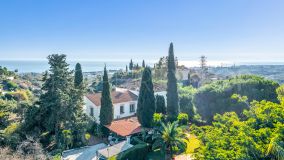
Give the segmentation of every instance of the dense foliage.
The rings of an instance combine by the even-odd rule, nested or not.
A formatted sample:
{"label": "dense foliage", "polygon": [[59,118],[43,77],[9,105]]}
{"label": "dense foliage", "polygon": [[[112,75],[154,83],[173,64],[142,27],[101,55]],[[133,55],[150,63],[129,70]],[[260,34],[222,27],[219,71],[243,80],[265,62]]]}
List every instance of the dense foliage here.
{"label": "dense foliage", "polygon": [[166,109],[164,96],[160,95],[156,95],[156,111],[154,112],[159,113],[166,114]]}
{"label": "dense foliage", "polygon": [[193,122],[194,118],[196,114],[195,108],[192,102],[193,97],[196,91],[197,90],[190,86],[186,86],[188,87],[179,87],[178,91],[179,95],[179,100],[180,112],[185,113],[187,114],[190,121]]}
{"label": "dense foliage", "polygon": [[153,88],[152,77],[150,68],[146,67],[143,72],[140,89],[139,91],[139,95],[137,109],[137,116],[139,121],[143,127],[151,127],[153,116],[156,106],[154,92]]}
{"label": "dense foliage", "polygon": [[251,102],[253,100],[268,100],[274,102],[278,102],[277,97],[275,90],[279,86],[275,81],[267,80],[261,77],[249,75],[245,75],[243,76],[239,76],[225,80],[214,82],[210,84],[204,86],[200,88],[194,96],[193,102],[198,112],[205,121],[211,122],[215,114],[218,113],[222,114],[226,112],[234,111],[239,114],[248,107],[245,103],[239,103],[235,100],[230,97],[235,93],[237,94],[248,97],[248,102]]}
{"label": "dense foliage", "polygon": [[[197,127],[193,125],[192,130],[202,141],[203,145],[197,155],[197,159],[216,160],[221,160],[230,159],[234,160],[244,159],[248,160],[261,159],[267,160],[274,159],[282,160],[284,151],[284,103],[281,104],[265,101],[258,102],[256,101],[251,103],[251,109],[243,112],[244,116],[244,120],[241,120],[236,113],[232,112],[225,113],[224,115],[217,114],[214,118],[212,126]],[[278,158],[282,155],[282,157]]]}
{"label": "dense foliage", "polygon": [[[66,55],[61,55],[55,54],[48,57],[50,67],[49,72],[46,72],[43,78],[44,83],[42,87],[43,93],[40,97],[39,101],[27,111],[27,115],[23,124],[26,133],[35,136],[34,134],[40,134],[41,142],[50,149],[64,149],[68,146],[69,147],[73,147],[80,146],[84,144],[84,138],[83,136],[86,131],[88,122],[88,118],[82,112],[83,98],[84,88],[75,88],[74,81],[73,72],[69,71],[68,65],[66,62]],[[68,137],[64,134],[67,130],[71,135]],[[68,138],[68,144],[70,141],[70,144],[66,145],[67,139]]]}
{"label": "dense foliage", "polygon": [[178,102],[179,102],[178,98],[177,87],[176,71],[176,67],[174,54],[173,43],[171,43],[169,49],[169,53],[167,61],[168,68],[167,76],[168,79],[167,84],[167,111],[168,117],[171,121],[172,120],[176,119],[177,116],[179,111],[179,107]]}
{"label": "dense foliage", "polygon": [[116,160],[127,160],[125,159],[132,160],[144,160],[147,155],[147,153],[148,153],[150,149],[148,144],[144,143],[143,144],[139,144],[135,145],[131,148],[119,154],[116,158]]}

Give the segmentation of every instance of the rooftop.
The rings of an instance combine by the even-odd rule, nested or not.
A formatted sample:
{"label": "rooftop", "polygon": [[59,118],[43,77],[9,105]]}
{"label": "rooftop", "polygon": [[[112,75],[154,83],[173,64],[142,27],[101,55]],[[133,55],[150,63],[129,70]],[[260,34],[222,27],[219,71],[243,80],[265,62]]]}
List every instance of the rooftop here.
{"label": "rooftop", "polygon": [[[127,90],[123,91],[113,91],[111,92],[111,96],[113,104],[127,102],[132,101],[136,101],[138,100],[138,96]],[[100,106],[101,104],[101,93],[96,93],[92,94],[89,94],[85,96],[93,103],[97,106]]]}
{"label": "rooftop", "polygon": [[137,133],[141,132],[141,125],[138,121],[137,117],[129,117],[127,118],[121,119],[113,121],[110,125],[106,125],[105,127],[106,127],[112,131],[113,132],[119,135],[124,137],[127,136]]}

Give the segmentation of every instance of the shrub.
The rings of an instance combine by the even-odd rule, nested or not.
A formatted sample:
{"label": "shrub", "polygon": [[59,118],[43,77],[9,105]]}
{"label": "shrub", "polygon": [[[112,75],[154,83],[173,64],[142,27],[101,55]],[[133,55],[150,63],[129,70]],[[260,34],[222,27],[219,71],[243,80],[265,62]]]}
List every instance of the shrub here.
{"label": "shrub", "polygon": [[18,87],[19,86],[15,83],[11,81],[7,81],[6,85],[8,90],[11,91],[13,91],[17,89]]}
{"label": "shrub", "polygon": [[179,113],[178,117],[177,117],[179,124],[184,125],[188,124],[188,115],[185,113]]}
{"label": "shrub", "polygon": [[85,139],[88,141],[91,137],[92,136],[88,133],[85,134]]}
{"label": "shrub", "polygon": [[119,154],[116,159],[119,160],[144,160],[149,152],[150,150],[150,148],[148,144],[138,144],[129,149]]}
{"label": "shrub", "polygon": [[163,114],[161,113],[154,113],[153,117],[153,121],[154,125],[158,125],[159,123],[163,121]]}

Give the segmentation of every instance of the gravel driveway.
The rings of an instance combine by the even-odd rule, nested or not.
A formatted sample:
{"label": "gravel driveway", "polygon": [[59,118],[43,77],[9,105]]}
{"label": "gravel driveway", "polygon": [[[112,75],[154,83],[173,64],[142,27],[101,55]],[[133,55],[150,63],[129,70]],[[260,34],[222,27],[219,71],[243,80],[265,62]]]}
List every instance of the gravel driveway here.
{"label": "gravel driveway", "polygon": [[81,148],[69,150],[63,152],[62,155],[62,159],[65,160],[95,160],[96,158],[96,151],[103,148],[107,147],[107,145],[103,143],[102,143],[95,145]]}

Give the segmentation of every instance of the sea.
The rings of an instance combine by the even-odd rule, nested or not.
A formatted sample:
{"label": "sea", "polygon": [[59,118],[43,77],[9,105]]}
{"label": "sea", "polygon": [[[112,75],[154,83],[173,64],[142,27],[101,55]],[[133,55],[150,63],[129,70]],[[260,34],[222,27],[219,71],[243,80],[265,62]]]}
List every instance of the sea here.
{"label": "sea", "polygon": [[[74,69],[76,64],[76,63],[80,63],[82,67],[83,72],[92,72],[101,71],[103,70],[105,65],[106,65],[108,70],[118,70],[122,69],[124,70],[129,63],[129,60],[96,60],[92,60],[88,61],[88,60],[75,61],[71,60],[73,61],[67,61],[68,64],[70,69]],[[49,69],[49,65],[47,60],[0,60],[0,66],[5,67],[6,67],[10,70],[18,70],[19,73],[27,73],[31,72],[36,73],[42,73],[48,70]],[[242,62],[220,61],[208,61],[208,65],[214,67],[220,66],[225,67],[235,65],[284,65],[284,61],[282,62]],[[178,63],[187,67],[195,67],[199,66],[199,61],[195,61],[189,60],[181,61],[181,59]],[[151,66],[153,66],[156,61],[157,63],[157,60],[146,60],[146,65]],[[139,61],[135,62],[134,60],[134,64],[135,64]],[[139,64],[142,63],[142,59]]]}

